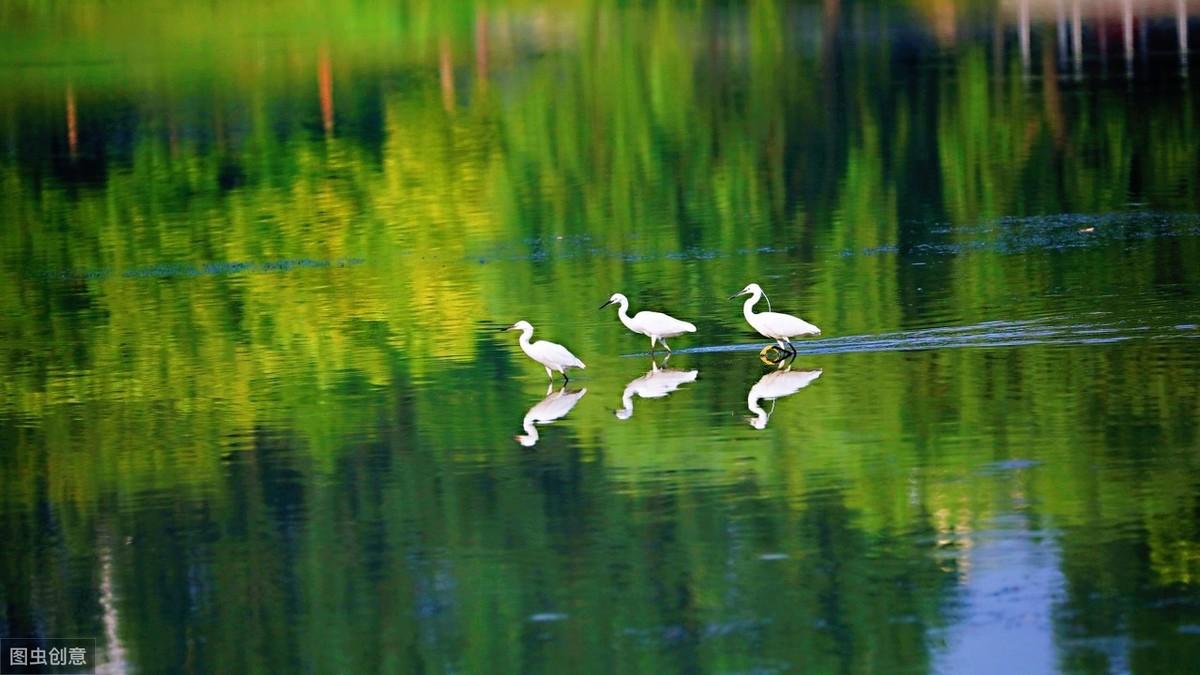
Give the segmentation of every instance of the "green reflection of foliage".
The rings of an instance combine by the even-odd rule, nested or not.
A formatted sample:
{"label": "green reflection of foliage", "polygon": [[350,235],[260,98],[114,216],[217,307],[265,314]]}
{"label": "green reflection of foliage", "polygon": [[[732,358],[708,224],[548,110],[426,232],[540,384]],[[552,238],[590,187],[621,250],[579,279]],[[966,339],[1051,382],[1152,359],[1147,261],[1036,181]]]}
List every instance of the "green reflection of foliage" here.
{"label": "green reflection of foliage", "polygon": [[[1064,285],[1123,309],[1166,288],[1197,289],[1195,238],[1059,256],[961,255],[940,279],[920,277],[886,249],[934,237],[912,215],[966,227],[1014,214],[1121,211],[1133,195],[1162,210],[1195,209],[1200,143],[1174,102],[1149,101],[1143,118],[1117,93],[1051,108],[1010,57],[998,86],[984,48],[964,45],[928,94],[887,68],[892,44],[840,44],[832,65],[789,29],[793,7],[769,1],[734,9],[662,3],[619,9],[609,3],[490,6],[451,3],[186,4],[165,17],[157,5],[7,3],[0,20],[17,54],[70,61],[31,78],[2,75],[16,96],[1,109],[8,138],[17,138],[32,110],[55,120],[28,133],[58,159],[26,155],[18,139],[2,145],[0,257],[0,344],[8,369],[0,394],[11,455],[2,495],[5,541],[32,541],[44,508],[67,549],[7,558],[4,588],[95,586],[48,576],[57,557],[115,559],[126,594],[120,635],[147,672],[171,671],[195,656],[198,670],[537,670],[570,661],[618,671],[747,670],[761,653],[789,654],[810,671],[927,668],[926,635],[966,555],[932,560],[923,539],[964,548],[991,517],[1024,503],[1064,532],[1065,571],[1080,598],[1093,579],[1106,599],[1132,592],[1114,573],[1132,555],[1115,544],[1107,558],[1071,554],[1097,530],[1133,522],[1145,529],[1152,585],[1196,585],[1195,465],[1178,451],[1195,445],[1196,364],[1182,348],[878,354],[829,359],[829,378],[810,392],[813,414],[777,415],[767,433],[709,440],[710,418],[754,382],[750,374],[706,370],[689,395],[646,408],[695,423],[698,432],[644,424],[614,426],[603,405],[578,409],[571,434],[552,434],[538,460],[514,459],[506,442],[541,387],[508,340],[488,331],[522,317],[586,357],[593,397],[612,396],[638,369],[613,358],[634,343],[594,308],[613,289],[646,289],[644,302],[699,313],[708,335],[740,336],[736,304],[701,310],[755,278],[836,335],[871,334],[950,316],[967,323],[991,318],[987,310]],[[354,258],[365,264],[298,271],[146,280],[120,274],[161,263]],[[93,606],[31,594],[10,604],[52,614],[63,633],[96,634]],[[528,615],[554,608],[589,622],[559,627],[565,638],[539,648]],[[323,132],[317,77],[322,43],[331,55],[334,131]],[[68,85],[80,114],[82,150],[70,161],[61,120]],[[1041,462],[1038,469],[998,478],[978,468],[1014,457]],[[757,552],[785,548],[793,559],[778,576],[761,574]],[[100,181],[79,178],[98,138],[107,139]],[[747,607],[765,608],[780,624],[736,627]],[[1144,446],[1160,452],[1130,473],[1118,456]],[[100,271],[109,276],[47,280],[45,271]],[[880,384],[866,389],[834,380],[840,369]],[[93,114],[129,131],[127,143],[89,120]],[[1163,631],[1135,607],[1133,631]],[[490,40],[487,68],[478,61],[479,30]],[[954,245],[979,240],[963,227],[946,237]],[[740,519],[771,523],[730,535]],[[1135,420],[1105,438],[1109,418]],[[87,60],[116,58],[122,65],[82,67]],[[934,172],[914,191],[912,175]],[[196,635],[168,634],[184,622]]]}

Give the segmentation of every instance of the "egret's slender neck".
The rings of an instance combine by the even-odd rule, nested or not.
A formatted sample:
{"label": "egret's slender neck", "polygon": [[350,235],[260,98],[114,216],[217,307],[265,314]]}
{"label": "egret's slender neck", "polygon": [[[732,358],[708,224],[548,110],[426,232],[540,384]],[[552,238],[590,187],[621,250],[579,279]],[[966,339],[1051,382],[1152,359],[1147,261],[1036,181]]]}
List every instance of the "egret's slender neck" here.
{"label": "egret's slender neck", "polygon": [[520,337],[519,338],[519,343],[523,350],[528,353],[530,346],[530,339],[533,333],[533,327],[529,327],[527,328],[522,328]]}
{"label": "egret's slender neck", "polygon": [[629,303],[627,298],[621,297],[618,301],[618,314],[619,318],[624,325],[631,330],[633,330],[633,326],[631,326],[631,319],[628,313],[628,309]]}
{"label": "egret's slender neck", "polygon": [[769,417],[768,413],[759,405],[759,399],[750,395],[747,399],[747,408],[756,415],[757,419],[756,427],[761,428],[765,425]]}
{"label": "egret's slender neck", "polygon": [[539,434],[532,420],[527,417],[523,422],[523,429],[525,433],[523,436],[518,436],[518,440],[522,442],[523,445],[530,446],[535,445],[539,439]]}
{"label": "egret's slender neck", "polygon": [[634,391],[630,386],[624,389],[622,396],[622,403],[625,410],[632,413],[633,403],[633,397]]}
{"label": "egret's slender neck", "polygon": [[749,321],[755,313],[752,309],[755,304],[760,300],[762,293],[759,289],[751,290],[751,296],[744,302],[743,309],[744,317]]}

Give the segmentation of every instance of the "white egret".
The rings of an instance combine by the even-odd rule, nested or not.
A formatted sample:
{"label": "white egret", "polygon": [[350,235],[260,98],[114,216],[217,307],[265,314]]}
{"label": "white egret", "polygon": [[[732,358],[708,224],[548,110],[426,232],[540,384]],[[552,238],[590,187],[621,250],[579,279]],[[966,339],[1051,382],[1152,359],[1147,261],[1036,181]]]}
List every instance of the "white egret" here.
{"label": "white egret", "polygon": [[552,383],[548,388],[546,397],[530,408],[525,415],[522,422],[522,426],[525,434],[513,436],[522,446],[531,447],[539,441],[539,434],[535,424],[546,424],[561,418],[565,416],[587,392],[586,388],[575,391],[567,391],[565,385],[555,393]]}
{"label": "white egret", "polygon": [[741,291],[733,295],[729,299],[748,294],[752,295],[744,302],[743,313],[746,321],[760,334],[776,341],[784,355],[795,355],[796,352],[790,341],[793,337],[821,334],[820,328],[795,316],[770,311],[758,313],[754,312],[752,308],[765,293],[757,283],[750,283]]}
{"label": "white egret", "polygon": [[[773,412],[775,400],[791,395],[804,388],[820,377],[823,371],[819,369],[804,371],[792,371],[789,369],[773,371],[763,376],[756,384],[752,386],[747,396],[747,408],[757,416],[748,419],[751,426],[760,430],[765,428],[770,416]],[[771,413],[766,412],[757,402],[764,399],[772,401]]]}
{"label": "white egret", "polygon": [[522,320],[500,331],[522,330],[519,342],[521,347],[525,354],[545,368],[549,378],[553,380],[552,371],[557,371],[563,374],[564,382],[570,380],[566,372],[568,368],[586,368],[585,364],[562,345],[542,340],[535,342],[531,344],[529,340],[534,330],[533,326],[526,321]]}
{"label": "white egret", "polygon": [[668,352],[672,351],[665,340],[687,333],[696,332],[696,327],[692,324],[659,312],[645,311],[638,312],[631,318],[628,314],[629,301],[626,296],[621,293],[614,293],[607,302],[602,305],[601,310],[611,304],[619,304],[618,315],[620,320],[631,331],[648,336],[651,340],[651,351],[653,352],[656,342],[660,342]]}
{"label": "white egret", "polygon": [[664,397],[678,389],[682,385],[697,380],[698,370],[685,371],[676,369],[660,368],[652,360],[652,370],[629,382],[624,389],[622,396],[623,408],[614,412],[617,418],[623,420],[629,419],[633,413],[633,395],[643,398],[659,398]]}

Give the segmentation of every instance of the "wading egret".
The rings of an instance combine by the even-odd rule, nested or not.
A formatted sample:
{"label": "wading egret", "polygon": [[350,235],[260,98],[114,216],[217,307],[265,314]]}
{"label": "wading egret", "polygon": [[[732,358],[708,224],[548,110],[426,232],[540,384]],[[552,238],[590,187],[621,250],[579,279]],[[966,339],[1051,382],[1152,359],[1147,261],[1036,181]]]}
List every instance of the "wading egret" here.
{"label": "wading egret", "polygon": [[[751,426],[760,430],[765,428],[770,416],[774,412],[774,400],[791,395],[804,388],[821,376],[823,370],[792,371],[789,369],[773,371],[763,376],[750,390],[747,396],[747,408],[755,414],[755,418],[747,418]],[[772,400],[771,413],[766,412],[758,404],[759,400]]]}
{"label": "wading egret", "polygon": [[753,312],[752,308],[764,294],[762,288],[756,283],[750,283],[741,291],[733,295],[729,299],[748,294],[752,295],[744,302],[743,313],[746,321],[760,334],[776,341],[784,355],[795,355],[796,351],[790,342],[791,338],[810,335],[819,335],[821,332],[819,328],[797,317],[772,311],[757,313]]}
{"label": "wading egret", "polygon": [[546,424],[565,416],[587,392],[586,388],[575,391],[567,391],[565,385],[555,393],[552,383],[548,388],[546,397],[530,408],[525,415],[522,422],[522,426],[525,434],[513,436],[522,446],[531,447],[539,441],[539,434],[535,424]]}
{"label": "wading egret", "polygon": [[529,340],[534,330],[533,326],[526,321],[522,320],[500,331],[521,330],[519,341],[521,347],[525,354],[545,368],[549,378],[553,380],[552,371],[557,371],[563,374],[565,382],[569,380],[566,372],[568,368],[586,368],[585,364],[562,345],[542,340],[535,342],[531,344]]}
{"label": "wading egret", "polygon": [[696,381],[698,370],[685,371],[676,369],[660,368],[652,360],[652,370],[629,382],[624,389],[622,396],[623,408],[614,412],[617,419],[626,420],[633,415],[633,395],[643,398],[659,398],[664,397],[673,392],[684,384]]}
{"label": "wading egret", "polygon": [[645,311],[639,312],[631,318],[628,314],[629,301],[626,296],[620,293],[614,293],[607,302],[602,305],[600,309],[612,304],[619,304],[618,317],[629,330],[650,337],[651,341],[651,352],[653,352],[656,342],[660,342],[667,351],[671,351],[665,338],[672,338],[686,333],[695,332],[697,328],[692,324],[659,312]]}

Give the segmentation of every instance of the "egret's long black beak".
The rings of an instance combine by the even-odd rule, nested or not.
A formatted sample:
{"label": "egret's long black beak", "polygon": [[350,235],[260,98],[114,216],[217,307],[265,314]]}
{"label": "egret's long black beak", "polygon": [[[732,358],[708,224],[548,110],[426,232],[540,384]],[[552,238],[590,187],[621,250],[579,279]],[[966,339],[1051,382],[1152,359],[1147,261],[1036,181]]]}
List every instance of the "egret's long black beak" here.
{"label": "egret's long black beak", "polygon": [[599,309],[602,309],[613,303],[611,299],[599,307]]}
{"label": "egret's long black beak", "polygon": [[728,300],[731,300],[743,294],[745,292],[743,291],[729,296]]}
{"label": "egret's long black beak", "polygon": [[498,332],[505,332],[510,330],[514,327],[511,324],[510,326],[504,327],[498,329]]}

